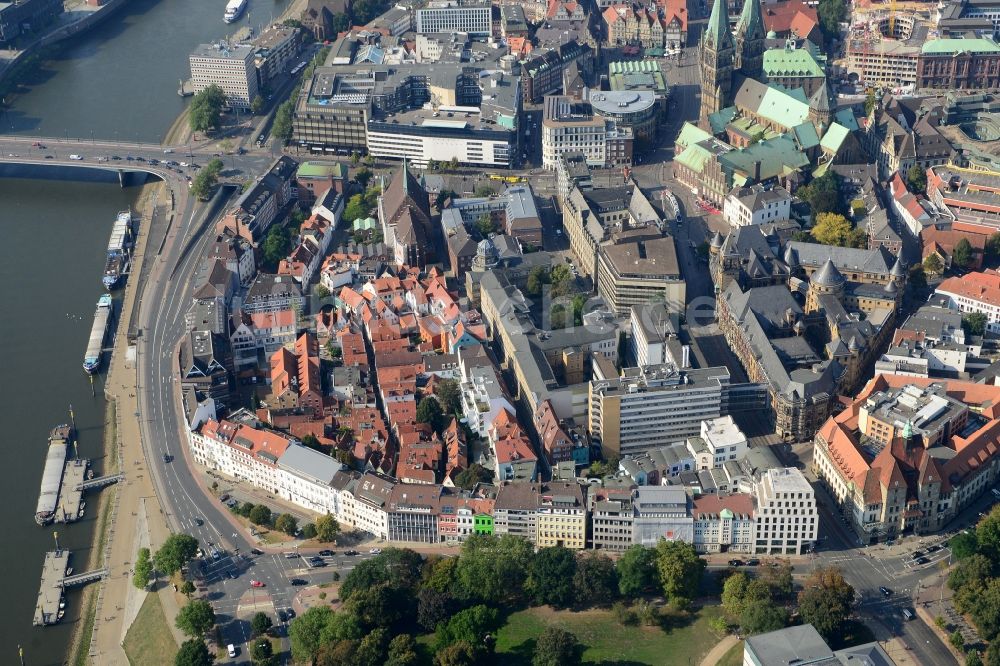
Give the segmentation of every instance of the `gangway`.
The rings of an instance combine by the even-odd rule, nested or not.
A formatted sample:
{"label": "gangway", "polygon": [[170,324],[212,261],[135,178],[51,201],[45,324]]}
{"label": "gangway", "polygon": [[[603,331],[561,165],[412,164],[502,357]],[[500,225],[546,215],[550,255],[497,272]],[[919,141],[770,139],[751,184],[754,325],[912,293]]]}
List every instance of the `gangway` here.
{"label": "gangway", "polygon": [[64,588],[85,584],[103,579],[108,575],[108,569],[104,568],[78,574],[75,574],[64,578],[60,581],[59,585]]}
{"label": "gangway", "polygon": [[124,473],[119,473],[117,474],[102,476],[87,480],[77,485],[75,489],[79,491],[83,491],[92,489],[101,488],[118,482],[124,479]]}

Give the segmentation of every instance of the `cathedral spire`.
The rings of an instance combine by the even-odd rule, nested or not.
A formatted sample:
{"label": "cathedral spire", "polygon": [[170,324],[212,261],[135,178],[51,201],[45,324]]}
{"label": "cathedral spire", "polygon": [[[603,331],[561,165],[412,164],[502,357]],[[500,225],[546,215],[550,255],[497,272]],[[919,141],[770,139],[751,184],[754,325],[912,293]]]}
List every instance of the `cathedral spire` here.
{"label": "cathedral spire", "polygon": [[745,0],[741,14],[736,25],[735,36],[735,67],[745,76],[756,79],[763,78],[763,57],[766,35],[759,0]]}
{"label": "cathedral spire", "polygon": [[708,24],[702,38],[700,51],[701,101],[700,123],[703,128],[708,129],[708,116],[728,106],[733,83],[734,41],[728,25],[728,0],[714,0]]}
{"label": "cathedral spire", "polygon": [[720,50],[728,46],[732,47],[732,39],[728,23],[728,4],[727,0],[714,0],[709,20],[704,37],[704,45],[708,46],[716,50]]}

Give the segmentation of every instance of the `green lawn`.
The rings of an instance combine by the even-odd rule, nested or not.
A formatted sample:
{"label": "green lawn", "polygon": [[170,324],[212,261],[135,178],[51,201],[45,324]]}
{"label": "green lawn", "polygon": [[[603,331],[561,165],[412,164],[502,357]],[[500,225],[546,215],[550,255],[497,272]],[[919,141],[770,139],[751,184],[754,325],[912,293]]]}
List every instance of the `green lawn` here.
{"label": "green lawn", "polygon": [[530,664],[535,639],[549,626],[558,626],[574,634],[585,648],[582,663],[609,665],[616,664],[631,666],[664,664],[665,656],[669,654],[669,664],[699,664],[701,659],[714,645],[715,635],[709,626],[709,621],[718,614],[717,607],[709,607],[687,617],[673,616],[667,624],[668,628],[639,626],[622,626],[607,610],[557,611],[544,607],[529,609],[512,614],[497,635],[496,653],[505,657],[500,662],[507,664]]}
{"label": "green lawn", "polygon": [[740,666],[743,662],[743,653],[744,645],[743,641],[739,641],[735,646],[728,651],[716,665],[717,666]]}
{"label": "green lawn", "polygon": [[178,647],[173,637],[157,594],[149,592],[135,620],[127,632],[123,646],[130,663],[134,666],[142,666],[154,664],[169,664],[173,663]]}

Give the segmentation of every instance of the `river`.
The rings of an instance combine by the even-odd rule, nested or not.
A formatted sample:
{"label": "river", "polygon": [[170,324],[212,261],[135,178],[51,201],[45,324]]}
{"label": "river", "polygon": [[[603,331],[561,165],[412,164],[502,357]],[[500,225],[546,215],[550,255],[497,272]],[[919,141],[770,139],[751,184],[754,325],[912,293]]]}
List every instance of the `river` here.
{"label": "river", "polygon": [[[80,455],[97,457],[102,449],[104,402],[99,378],[95,398],[81,365],[101,284],[105,248],[116,212],[132,205],[138,189],[122,190],[116,185],[38,180],[0,179],[0,298],[9,308],[0,321],[0,338],[5,356],[0,394],[6,430],[0,440],[0,462],[6,475],[0,487],[0,501],[5,508],[5,547],[0,550],[0,567],[4,581],[5,621],[0,624],[0,664],[17,663],[16,646],[24,646],[26,663],[35,666],[63,664],[73,627],[79,622],[79,592],[71,592],[69,611],[62,625],[34,629],[31,624],[44,552],[53,546],[53,532],[58,531],[60,545],[74,550],[74,566],[82,568],[88,556],[95,525],[97,494],[89,496],[86,519],[71,526],[39,528],[33,520],[49,429],[68,420],[72,403],[80,436]],[[179,79],[189,77],[187,57],[195,45],[225,37],[241,25],[265,23],[281,13],[289,0],[250,0],[249,11],[238,24],[226,25],[221,19],[226,0],[135,0],[96,28],[64,44],[31,75],[0,120],[0,132],[160,142],[186,102],[176,94]]]}
{"label": "river", "polygon": [[160,142],[187,102],[177,94],[179,80],[190,78],[188,55],[196,45],[217,40],[250,23],[258,28],[281,15],[289,0],[249,0],[248,9],[237,23],[227,25],[222,21],[226,0],[134,0],[90,31],[61,45],[57,54],[22,81],[25,91],[15,97],[3,120],[3,132],[55,137],[100,138],[127,141]]}

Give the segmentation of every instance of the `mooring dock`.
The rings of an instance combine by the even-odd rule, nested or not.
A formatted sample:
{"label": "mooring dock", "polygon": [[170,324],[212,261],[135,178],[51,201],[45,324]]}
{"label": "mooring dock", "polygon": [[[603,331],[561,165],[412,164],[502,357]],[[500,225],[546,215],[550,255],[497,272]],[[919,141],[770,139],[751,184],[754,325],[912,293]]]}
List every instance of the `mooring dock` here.
{"label": "mooring dock", "polygon": [[100,569],[71,575],[67,575],[71,551],[63,549],[47,552],[44,560],[39,593],[33,620],[34,626],[45,626],[54,624],[61,620],[64,612],[65,602],[64,594],[66,588],[98,581],[106,577],[108,573],[107,569]]}
{"label": "mooring dock", "polygon": [[73,522],[82,517],[82,498],[83,492],[77,488],[86,480],[86,473],[89,466],[89,459],[77,458],[67,461],[63,471],[62,488],[59,498],[59,506],[55,518],[56,522],[68,523]]}

